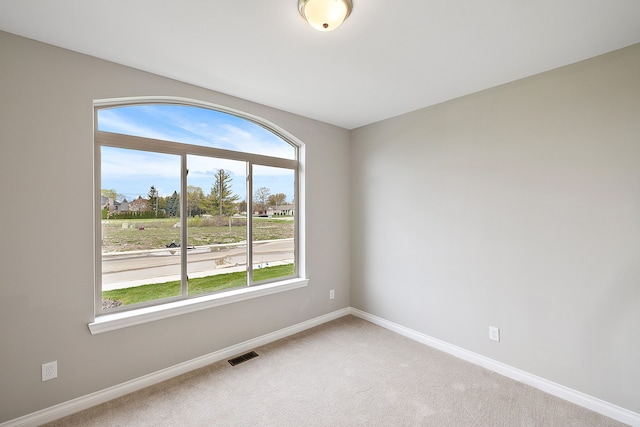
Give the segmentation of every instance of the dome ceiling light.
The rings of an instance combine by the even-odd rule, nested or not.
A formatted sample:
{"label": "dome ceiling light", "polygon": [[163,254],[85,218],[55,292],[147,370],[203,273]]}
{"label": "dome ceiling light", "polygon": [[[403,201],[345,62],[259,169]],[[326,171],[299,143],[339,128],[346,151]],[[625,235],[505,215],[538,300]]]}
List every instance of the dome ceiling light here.
{"label": "dome ceiling light", "polygon": [[350,14],[353,7],[352,0],[298,0],[299,13],[304,17],[313,28],[320,31],[331,31],[339,27],[342,23]]}

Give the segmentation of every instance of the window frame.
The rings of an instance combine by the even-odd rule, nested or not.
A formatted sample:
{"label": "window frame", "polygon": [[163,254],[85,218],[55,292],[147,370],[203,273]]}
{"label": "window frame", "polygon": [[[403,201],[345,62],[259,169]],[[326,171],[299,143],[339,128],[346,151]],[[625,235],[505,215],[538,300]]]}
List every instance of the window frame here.
{"label": "window frame", "polygon": [[[94,131],[93,135],[94,153],[94,227],[95,234],[94,291],[94,321],[88,325],[93,334],[184,313],[305,286],[309,283],[305,277],[304,242],[304,196],[303,173],[304,144],[290,134],[274,124],[256,116],[226,107],[197,100],[173,97],[144,97],[140,98],[123,98],[94,101],[93,106]],[[185,295],[186,279],[186,250],[181,256],[182,291],[180,296],[135,305],[106,311],[102,310],[102,241],[100,200],[101,196],[101,150],[102,146],[176,155],[180,156],[181,165],[180,202],[181,241],[186,242],[187,235],[186,218],[186,190],[187,182],[185,173],[187,156],[194,155],[247,162],[247,237],[252,236],[253,188],[253,165],[260,165],[294,170],[294,207],[296,214],[294,229],[294,275],[285,277],[253,283],[253,248],[252,239],[247,238],[247,286],[218,292],[191,296]],[[224,149],[102,131],[98,130],[98,112],[103,109],[132,106],[136,105],[179,105],[207,109],[235,116],[264,128],[295,148],[295,159],[290,159]]]}

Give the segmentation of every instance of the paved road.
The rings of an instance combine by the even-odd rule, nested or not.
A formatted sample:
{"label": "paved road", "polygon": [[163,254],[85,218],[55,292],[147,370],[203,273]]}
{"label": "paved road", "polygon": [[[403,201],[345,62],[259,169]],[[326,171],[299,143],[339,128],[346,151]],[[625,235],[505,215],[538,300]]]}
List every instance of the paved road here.
{"label": "paved road", "polygon": [[[173,280],[180,280],[180,248],[156,251],[135,251],[124,254],[112,254],[103,256],[102,268],[103,276],[103,290],[108,290],[154,283],[160,283]],[[246,267],[246,243],[235,245],[222,245],[200,246],[189,249],[187,253],[188,273],[189,277],[203,277],[215,274],[221,274],[236,271],[244,271]],[[273,265],[285,263],[292,263],[294,259],[294,239],[285,239],[265,242],[254,242],[254,267],[262,266],[266,264]]]}

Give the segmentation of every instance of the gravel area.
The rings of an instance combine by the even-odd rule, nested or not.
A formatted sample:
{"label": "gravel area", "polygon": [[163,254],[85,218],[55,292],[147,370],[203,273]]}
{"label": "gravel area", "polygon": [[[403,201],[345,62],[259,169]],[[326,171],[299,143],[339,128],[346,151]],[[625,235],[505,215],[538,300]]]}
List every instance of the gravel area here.
{"label": "gravel area", "polygon": [[123,304],[121,303],[123,302],[111,299],[103,299],[102,302],[102,306],[103,310],[113,308],[118,307]]}

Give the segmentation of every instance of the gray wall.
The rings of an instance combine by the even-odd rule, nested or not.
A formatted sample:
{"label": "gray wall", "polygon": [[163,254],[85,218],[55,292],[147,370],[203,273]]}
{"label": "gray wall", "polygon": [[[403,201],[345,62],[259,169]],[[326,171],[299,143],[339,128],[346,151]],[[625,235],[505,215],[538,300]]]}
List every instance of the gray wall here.
{"label": "gray wall", "polygon": [[[640,44],[619,51],[354,130],[352,134],[352,259],[351,306],[636,412],[640,412],[640,224]],[[488,340],[488,325],[500,327],[502,340],[499,344]]]}
{"label": "gray wall", "polygon": [[[349,133],[345,130],[224,95],[0,32],[0,193],[4,202],[0,215],[0,422],[5,421],[183,362],[250,339],[349,306],[349,185]],[[179,96],[216,103],[260,116],[282,127],[306,144],[307,238],[307,272],[310,282],[308,287],[93,336],[86,326],[93,318],[93,288],[92,101],[96,99],[145,95]],[[41,363],[58,360],[59,378],[43,383],[40,377]],[[343,214],[326,215],[326,203]],[[329,301],[329,289],[336,289],[336,300]]]}
{"label": "gray wall", "polygon": [[[640,382],[640,171],[640,45],[355,130],[350,135],[347,131],[263,106],[0,32],[0,192],[4,201],[0,216],[0,423],[348,306],[354,307],[637,412],[640,408],[636,387]],[[288,130],[306,144],[307,267],[309,287],[93,336],[86,326],[93,316],[92,103],[94,99],[145,95],[179,96],[212,102],[258,115]],[[59,379],[43,383],[40,379],[40,364],[53,360],[59,363]],[[501,327],[502,343],[487,339],[489,325]],[[338,212],[351,213],[351,220],[338,214],[326,215],[327,202]],[[328,301],[328,290],[335,288],[336,300]]]}

